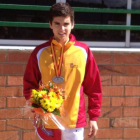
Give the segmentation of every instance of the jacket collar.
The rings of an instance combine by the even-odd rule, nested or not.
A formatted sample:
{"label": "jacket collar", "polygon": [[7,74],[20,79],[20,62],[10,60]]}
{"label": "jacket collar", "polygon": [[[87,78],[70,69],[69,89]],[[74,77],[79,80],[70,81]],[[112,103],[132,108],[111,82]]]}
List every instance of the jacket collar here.
{"label": "jacket collar", "polygon": [[[75,42],[76,40],[74,35],[70,34],[69,36],[69,40],[65,43],[64,48],[65,46],[64,50],[67,50],[71,45],[75,44]],[[63,46],[61,44],[57,42],[54,38],[54,36],[51,36],[50,41],[49,39],[50,45],[52,43],[55,47],[55,48],[59,49]]]}

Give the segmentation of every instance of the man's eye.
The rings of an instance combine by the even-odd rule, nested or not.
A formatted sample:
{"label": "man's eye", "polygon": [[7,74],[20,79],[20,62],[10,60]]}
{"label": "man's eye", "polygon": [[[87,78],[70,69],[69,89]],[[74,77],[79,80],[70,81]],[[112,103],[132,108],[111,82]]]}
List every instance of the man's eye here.
{"label": "man's eye", "polygon": [[68,23],[66,23],[63,25],[67,26],[70,24]]}
{"label": "man's eye", "polygon": [[55,23],[55,25],[59,25],[59,23]]}

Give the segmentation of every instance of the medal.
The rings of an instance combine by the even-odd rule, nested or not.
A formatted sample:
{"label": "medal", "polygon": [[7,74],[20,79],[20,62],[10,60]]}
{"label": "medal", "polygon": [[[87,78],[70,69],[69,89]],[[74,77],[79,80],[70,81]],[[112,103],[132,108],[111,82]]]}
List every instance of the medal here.
{"label": "medal", "polygon": [[[56,83],[60,83],[64,81],[64,79],[61,75],[60,77],[61,73],[63,60],[63,52],[64,48],[62,47],[60,51],[60,60],[58,61],[57,60],[54,47],[52,43],[51,44],[51,48],[52,58],[54,66],[55,73],[56,77],[55,75],[52,79],[52,81]],[[58,64],[56,63],[58,62]]]}
{"label": "medal", "polygon": [[52,78],[53,82],[58,83],[60,83],[64,81],[64,78],[60,76],[58,77],[57,78],[56,76]]}

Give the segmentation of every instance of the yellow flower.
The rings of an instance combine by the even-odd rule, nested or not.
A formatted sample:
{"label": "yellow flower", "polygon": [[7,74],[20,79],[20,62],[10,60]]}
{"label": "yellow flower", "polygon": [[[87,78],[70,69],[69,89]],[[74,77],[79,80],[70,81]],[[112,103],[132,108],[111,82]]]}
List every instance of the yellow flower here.
{"label": "yellow flower", "polygon": [[60,100],[63,100],[63,98],[60,94],[59,96]]}
{"label": "yellow flower", "polygon": [[32,93],[35,94],[38,92],[34,89],[32,89]]}
{"label": "yellow flower", "polygon": [[38,99],[41,98],[42,98],[42,96],[46,94],[46,91],[38,91],[40,92],[36,93],[35,97],[36,95]]}
{"label": "yellow flower", "polygon": [[50,103],[49,99],[43,98],[45,99],[41,99],[40,102],[43,107],[50,104]]}
{"label": "yellow flower", "polygon": [[42,98],[42,94],[40,92],[38,95],[38,98]]}
{"label": "yellow flower", "polygon": [[43,95],[47,94],[45,93],[47,92],[43,90],[43,91],[38,92]]}
{"label": "yellow flower", "polygon": [[55,106],[57,109],[60,108],[61,104],[62,103],[56,102]]}
{"label": "yellow flower", "polygon": [[48,95],[50,97],[56,98],[57,97],[55,92],[49,92]]}
{"label": "yellow flower", "polygon": [[56,103],[57,99],[53,97],[49,97],[51,98],[49,99],[51,103]]}
{"label": "yellow flower", "polygon": [[36,98],[37,98],[38,94],[39,93],[35,90],[31,93],[33,93],[33,97]]}
{"label": "yellow flower", "polygon": [[60,104],[63,102],[63,98],[60,97],[59,100],[57,97],[57,103]]}
{"label": "yellow flower", "polygon": [[57,100],[58,98],[58,102],[62,103],[63,101],[63,97],[60,95],[59,94]]}
{"label": "yellow flower", "polygon": [[46,104],[42,104],[44,105],[41,105],[43,109],[47,110],[48,109],[48,105]]}
{"label": "yellow flower", "polygon": [[53,112],[55,109],[55,103],[54,105],[53,103],[49,105],[47,110],[50,112]]}

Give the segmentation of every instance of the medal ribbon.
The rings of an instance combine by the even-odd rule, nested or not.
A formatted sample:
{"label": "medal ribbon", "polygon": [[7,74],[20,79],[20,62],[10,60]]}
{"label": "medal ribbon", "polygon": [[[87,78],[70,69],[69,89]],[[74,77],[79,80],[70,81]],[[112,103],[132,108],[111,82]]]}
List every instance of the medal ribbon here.
{"label": "medal ribbon", "polygon": [[[63,61],[63,57],[64,47],[61,47],[60,54],[60,60],[58,61],[57,60],[55,51],[53,43],[51,43],[51,48],[52,58],[54,66],[56,76],[59,77],[61,75],[62,65]],[[56,63],[58,62],[58,64]]]}

